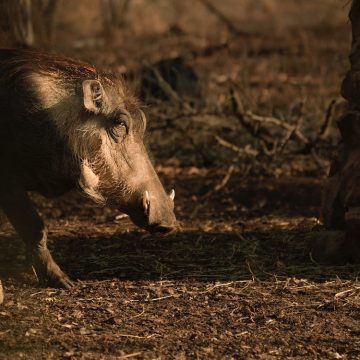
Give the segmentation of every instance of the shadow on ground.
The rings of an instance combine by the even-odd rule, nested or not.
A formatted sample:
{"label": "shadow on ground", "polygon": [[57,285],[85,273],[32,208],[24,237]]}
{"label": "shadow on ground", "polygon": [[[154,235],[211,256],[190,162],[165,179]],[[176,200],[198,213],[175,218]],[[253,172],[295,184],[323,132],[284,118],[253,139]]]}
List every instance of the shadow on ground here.
{"label": "shadow on ground", "polygon": [[[322,266],[312,261],[308,248],[308,232],[300,229],[289,230],[274,230],[267,232],[238,232],[234,233],[214,232],[184,232],[160,238],[145,235],[136,231],[119,235],[86,237],[77,236],[52,238],[50,245],[55,258],[61,266],[73,279],[86,280],[101,280],[117,278],[123,280],[195,279],[199,281],[228,281],[253,279],[266,280],[275,278],[298,277],[322,281],[339,276],[344,279],[355,279],[359,274],[359,266]],[[24,273],[28,273],[29,268],[26,264],[23,245],[19,238],[8,236],[0,236],[0,276],[6,282],[7,277],[23,281]]]}

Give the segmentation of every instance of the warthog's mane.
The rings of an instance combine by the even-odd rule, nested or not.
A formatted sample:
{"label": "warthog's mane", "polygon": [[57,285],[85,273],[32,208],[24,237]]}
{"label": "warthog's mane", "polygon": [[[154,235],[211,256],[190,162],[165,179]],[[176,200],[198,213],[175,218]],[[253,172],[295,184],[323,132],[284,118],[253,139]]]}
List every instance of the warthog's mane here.
{"label": "warthog's mane", "polygon": [[31,73],[40,73],[45,76],[64,81],[76,80],[89,78],[90,79],[100,79],[105,83],[112,85],[121,81],[121,79],[108,72],[101,70],[101,71],[94,66],[87,63],[51,53],[46,53],[30,50],[4,49],[0,49],[0,67],[2,70],[0,76],[1,79],[8,79]]}

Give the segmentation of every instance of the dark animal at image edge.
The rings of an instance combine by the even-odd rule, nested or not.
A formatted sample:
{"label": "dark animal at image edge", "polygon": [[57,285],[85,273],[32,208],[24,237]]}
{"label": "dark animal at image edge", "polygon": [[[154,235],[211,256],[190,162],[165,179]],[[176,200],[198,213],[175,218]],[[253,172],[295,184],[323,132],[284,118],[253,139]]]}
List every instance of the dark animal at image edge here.
{"label": "dark animal at image edge", "polygon": [[137,101],[130,93],[121,79],[97,69],[90,65],[69,59],[32,51],[0,49],[0,165],[2,170],[0,180],[0,207],[23,240],[40,284],[70,288],[73,284],[54,261],[47,247],[47,229],[27,195],[27,191],[36,191],[47,197],[58,196],[74,188],[79,188],[97,203],[109,205],[129,215],[135,224],[151,232],[167,233],[176,229],[178,225],[174,213],[174,191],[166,193],[152,165],[142,139],[146,128],[146,119]]}
{"label": "dark animal at image edge", "polygon": [[342,82],[341,91],[342,96],[347,100],[348,110],[336,121],[342,138],[332,162],[328,179],[324,185],[322,207],[322,217],[325,227],[331,231],[322,233],[315,243],[312,252],[313,258],[317,261],[331,263],[345,263],[349,262],[360,263],[359,241],[360,231],[360,203],[359,178],[360,166],[359,159],[360,149],[359,145],[360,127],[360,106],[359,102],[360,94],[359,88],[360,76],[360,29],[359,25],[360,13],[360,0],[352,1],[349,15],[352,31],[352,47],[349,58],[350,62],[350,68]]}

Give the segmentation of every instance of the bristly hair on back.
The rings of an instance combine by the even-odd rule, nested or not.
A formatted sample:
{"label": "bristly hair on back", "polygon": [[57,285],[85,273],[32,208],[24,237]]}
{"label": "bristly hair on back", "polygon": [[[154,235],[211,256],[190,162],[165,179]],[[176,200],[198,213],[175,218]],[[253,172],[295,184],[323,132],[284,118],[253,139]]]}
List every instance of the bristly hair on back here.
{"label": "bristly hair on back", "polygon": [[105,71],[100,71],[94,66],[87,63],[52,53],[46,53],[32,50],[5,49],[0,49],[0,79],[8,79],[26,74],[31,72],[40,73],[46,76],[65,81],[70,81],[80,79],[98,79],[110,85],[115,83],[122,82],[121,77],[114,76],[113,74]]}

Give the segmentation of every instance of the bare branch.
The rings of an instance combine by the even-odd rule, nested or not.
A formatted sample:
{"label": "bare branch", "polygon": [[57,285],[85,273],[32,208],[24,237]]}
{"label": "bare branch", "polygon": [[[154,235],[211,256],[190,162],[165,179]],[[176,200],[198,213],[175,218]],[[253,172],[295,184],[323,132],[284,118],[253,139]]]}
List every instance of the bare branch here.
{"label": "bare branch", "polygon": [[289,131],[293,132],[294,136],[298,138],[303,143],[307,144],[310,142],[309,141],[305,136],[297,127],[277,118],[260,116],[252,113],[253,112],[246,112],[245,115],[246,116],[253,120],[253,121],[262,123],[266,123],[278,126]]}
{"label": "bare branch", "polygon": [[170,85],[163,77],[158,70],[154,67],[152,67],[152,71],[154,74],[158,83],[158,84],[164,92],[173,102],[177,103],[187,110],[188,111],[192,111],[193,109],[192,108],[187,102],[183,101],[173,88]]}
{"label": "bare branch", "polygon": [[240,122],[245,129],[254,137],[264,141],[265,143],[270,145],[272,142],[272,136],[264,129],[260,129],[254,125],[254,123],[244,116],[244,112],[242,103],[239,95],[233,87],[231,87],[230,90],[231,97],[231,101],[233,109],[234,114]]}
{"label": "bare branch", "polygon": [[258,151],[253,149],[249,146],[248,145],[243,148],[241,148],[229,142],[218,136],[215,136],[215,138],[219,144],[236,152],[240,155],[245,155],[254,157],[258,155],[259,152]]}
{"label": "bare branch", "polygon": [[251,35],[250,33],[245,31],[241,30],[235,26],[231,20],[230,20],[218,9],[208,0],[200,0],[202,4],[226,26],[230,32],[234,35],[240,35],[247,36]]}
{"label": "bare branch", "polygon": [[320,128],[318,133],[314,139],[307,144],[301,152],[302,153],[309,153],[316,145],[317,144],[322,141],[326,138],[327,132],[333,113],[335,106],[337,103],[336,99],[332,99],[327,108],[323,122]]}

